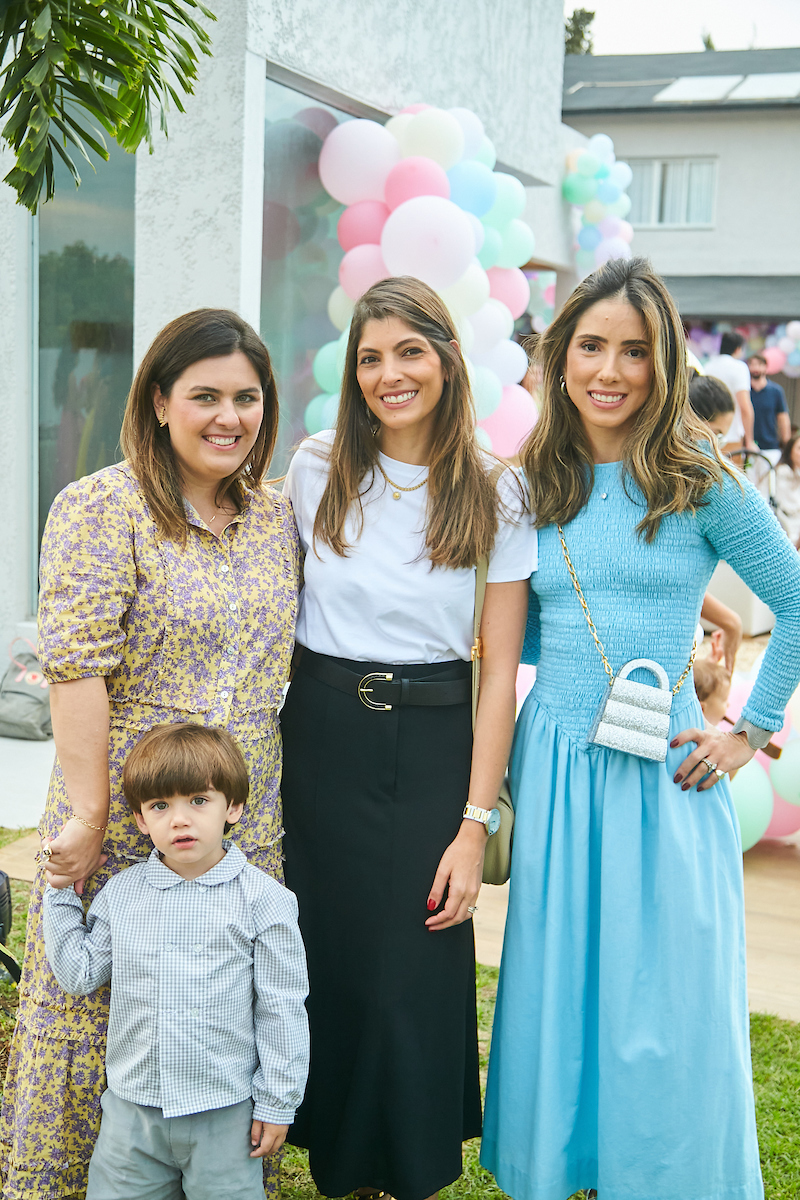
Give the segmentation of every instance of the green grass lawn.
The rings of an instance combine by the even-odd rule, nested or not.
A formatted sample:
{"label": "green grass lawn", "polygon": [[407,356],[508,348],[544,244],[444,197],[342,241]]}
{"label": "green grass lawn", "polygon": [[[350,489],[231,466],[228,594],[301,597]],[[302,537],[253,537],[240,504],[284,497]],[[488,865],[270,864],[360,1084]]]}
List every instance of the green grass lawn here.
{"label": "green grass lawn", "polygon": [[[751,1034],[758,1129],[766,1200],[797,1200],[800,1195],[800,1024],[764,1014],[752,1014]],[[504,1195],[478,1161],[479,1140],[465,1143],[463,1174],[456,1182],[442,1191],[442,1200],[503,1200]],[[477,975],[479,1032],[482,1082],[485,1078],[498,974],[497,968],[479,966]],[[306,1152],[287,1146],[283,1162],[283,1200],[315,1200],[318,1194],[309,1173]],[[16,1007],[16,988],[8,982],[0,982],[0,1071],[4,1071]],[[15,915],[8,948],[21,960],[24,943],[24,927],[30,885],[17,881],[11,881]],[[28,831],[0,829],[0,848]],[[582,1192],[572,1200],[581,1200]]]}

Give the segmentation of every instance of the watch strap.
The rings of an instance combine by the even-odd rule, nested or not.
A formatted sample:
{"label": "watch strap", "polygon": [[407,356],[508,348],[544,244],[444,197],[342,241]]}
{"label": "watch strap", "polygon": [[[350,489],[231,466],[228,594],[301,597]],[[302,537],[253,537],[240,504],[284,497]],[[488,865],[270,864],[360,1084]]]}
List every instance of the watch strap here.
{"label": "watch strap", "polygon": [[484,826],[488,825],[492,810],[489,810],[472,805],[467,804],[461,817],[481,822]]}

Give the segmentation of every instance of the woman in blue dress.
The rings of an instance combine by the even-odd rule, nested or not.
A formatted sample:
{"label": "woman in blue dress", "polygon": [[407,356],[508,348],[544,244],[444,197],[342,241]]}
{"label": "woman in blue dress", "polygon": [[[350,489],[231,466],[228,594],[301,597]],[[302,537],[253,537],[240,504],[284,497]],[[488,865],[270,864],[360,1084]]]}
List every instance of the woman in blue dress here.
{"label": "woman in blue dress", "polygon": [[[543,412],[522,453],[539,531],[539,565],[531,579],[527,648],[538,665],[536,683],[518,720],[510,766],[516,814],[510,898],[488,1080],[482,1160],[514,1200],[564,1200],[580,1189],[597,1189],[600,1200],[759,1200],[763,1197],[752,1090],[746,981],[741,845],[726,773],[745,764],[782,724],[785,706],[800,677],[800,569],[796,553],[759,494],[721,458],[689,408],[682,323],[667,290],[644,259],[611,262],[581,283],[541,340]],[[718,559],[724,557],[777,616],[758,679],[734,733],[705,729],[688,668],[703,593]],[[673,696],[662,748],[666,761],[637,756],[645,740],[622,732],[631,753],[593,742],[595,717],[610,694],[608,674],[637,659],[655,660],[666,673]],[[653,675],[634,669],[630,680],[652,685]]]}

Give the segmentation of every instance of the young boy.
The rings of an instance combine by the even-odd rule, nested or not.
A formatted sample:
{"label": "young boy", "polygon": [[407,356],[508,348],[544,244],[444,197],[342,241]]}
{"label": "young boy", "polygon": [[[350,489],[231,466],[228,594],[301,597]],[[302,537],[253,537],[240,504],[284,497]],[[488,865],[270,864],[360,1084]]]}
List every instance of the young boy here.
{"label": "young boy", "polygon": [[108,1090],[103,1094],[101,1131],[90,1164],[87,1200],[171,1200],[183,1193],[187,1200],[263,1200],[262,1158],[280,1148],[303,1094],[308,1069],[307,972],[294,895],[254,866],[223,836],[240,818],[249,788],[246,767],[234,740],[224,730],[180,724],[156,727],[141,739],[124,765],[123,788],[139,829],[155,843],[149,858],[114,875],[91,904],[85,924],[81,902],[72,888],[46,888],[44,914],[45,948],[56,979],[67,992],[84,995],[111,981],[107,1061]]}

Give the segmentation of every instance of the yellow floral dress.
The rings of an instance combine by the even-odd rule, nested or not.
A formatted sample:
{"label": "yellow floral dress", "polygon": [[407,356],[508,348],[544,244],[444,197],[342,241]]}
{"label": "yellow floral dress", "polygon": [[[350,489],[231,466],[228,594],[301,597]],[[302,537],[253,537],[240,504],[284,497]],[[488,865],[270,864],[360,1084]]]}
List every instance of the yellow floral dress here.
{"label": "yellow floral dress", "polygon": [[[217,538],[188,504],[189,529],[186,547],[161,539],[134,474],[121,463],[67,486],[52,505],[42,543],[39,648],[43,669],[50,682],[105,676],[110,702],[110,808],[104,848],[109,860],[86,884],[86,907],[111,875],[148,855],[153,846],[138,830],[121,792],[121,771],[127,755],[143,733],[156,724],[183,720],[227,728],[238,740],[250,772],[250,797],[233,838],[252,863],[282,880],[280,783],[281,747],[277,710],[290,665],[297,605],[299,547],[292,511],[280,495],[267,488],[251,493],[242,512]],[[99,1100],[105,1086],[104,1053],[109,993],[106,987],[88,996],[66,996],[56,983],[45,957],[41,923],[42,871],[31,894],[18,1020],[11,1049],[0,1120],[0,1166],[5,1200],[48,1200],[83,1193],[100,1119]],[[62,774],[56,759],[40,834],[55,837],[71,813]],[[277,1167],[265,1172],[268,1191],[278,1192]]]}

